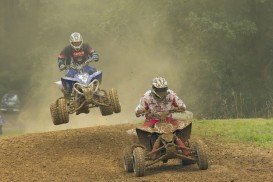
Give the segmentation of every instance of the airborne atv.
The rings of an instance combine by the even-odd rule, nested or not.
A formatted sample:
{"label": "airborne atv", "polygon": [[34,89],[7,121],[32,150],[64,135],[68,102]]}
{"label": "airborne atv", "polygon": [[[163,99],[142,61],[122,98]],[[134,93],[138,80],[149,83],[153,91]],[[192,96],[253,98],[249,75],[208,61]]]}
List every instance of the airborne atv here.
{"label": "airborne atv", "polygon": [[108,92],[99,88],[102,80],[102,71],[97,71],[91,75],[83,71],[84,66],[88,65],[92,60],[88,60],[85,64],[79,65],[78,66],[72,65],[67,67],[66,69],[72,68],[78,71],[74,78],[66,77],[62,77],[61,81],[55,82],[60,88],[64,95],[65,96],[60,98],[50,105],[50,110],[52,118],[54,125],[58,125],[70,122],[69,121],[69,114],[72,114],[76,112],[77,115],[81,113],[89,113],[89,108],[99,107],[101,112],[102,116],[105,116],[121,112],[121,108],[118,97],[116,89],[112,89]]}
{"label": "airborne atv", "polygon": [[[124,167],[127,172],[134,172],[137,177],[145,176],[144,175],[146,168],[152,165],[161,161],[164,163],[167,163],[169,159],[174,159],[176,158],[181,160],[181,165],[188,165],[192,164],[197,163],[200,170],[206,170],[208,167],[207,157],[201,144],[197,142],[191,142],[189,141],[191,133],[192,123],[191,121],[186,121],[180,120],[178,125],[173,125],[173,124],[164,122],[168,113],[161,113],[153,115],[161,121],[155,124],[154,128],[150,128],[138,127],[134,130],[129,130],[128,133],[130,135],[132,142],[132,146],[124,148],[124,154],[123,159]],[[191,153],[188,156],[184,155],[178,145],[175,141],[176,137],[182,138],[185,143],[187,150]],[[151,152],[156,139],[160,139],[160,146],[155,152]],[[151,156],[156,156],[155,158]]]}

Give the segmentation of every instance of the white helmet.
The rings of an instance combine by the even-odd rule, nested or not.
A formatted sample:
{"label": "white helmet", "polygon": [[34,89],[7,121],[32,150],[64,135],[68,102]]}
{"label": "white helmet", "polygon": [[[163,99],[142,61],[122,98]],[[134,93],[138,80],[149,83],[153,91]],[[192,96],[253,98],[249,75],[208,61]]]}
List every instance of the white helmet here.
{"label": "white helmet", "polygon": [[79,50],[81,49],[83,43],[83,39],[80,33],[76,32],[72,33],[69,40],[72,47],[73,48],[78,51]]}
{"label": "white helmet", "polygon": [[158,99],[164,99],[167,95],[167,93],[168,87],[166,79],[162,77],[155,77],[152,82],[152,92],[154,97]]}

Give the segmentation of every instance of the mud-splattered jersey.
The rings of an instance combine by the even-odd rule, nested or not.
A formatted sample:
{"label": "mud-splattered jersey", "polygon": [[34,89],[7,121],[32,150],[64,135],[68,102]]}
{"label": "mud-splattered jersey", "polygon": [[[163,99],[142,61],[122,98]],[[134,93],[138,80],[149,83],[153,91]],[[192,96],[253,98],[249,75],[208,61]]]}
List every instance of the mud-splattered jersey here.
{"label": "mud-splattered jersey", "polygon": [[153,98],[151,90],[147,91],[141,99],[139,104],[136,108],[136,113],[145,111],[158,112],[167,112],[174,109],[186,109],[186,105],[183,102],[172,90],[168,89],[167,92],[168,93],[166,97],[167,98],[162,101],[157,101],[157,100]]}

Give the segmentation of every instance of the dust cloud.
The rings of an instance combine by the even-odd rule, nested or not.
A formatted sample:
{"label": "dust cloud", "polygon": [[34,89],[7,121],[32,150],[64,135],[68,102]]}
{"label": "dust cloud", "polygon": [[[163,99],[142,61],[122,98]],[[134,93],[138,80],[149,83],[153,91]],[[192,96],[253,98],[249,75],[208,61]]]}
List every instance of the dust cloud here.
{"label": "dust cloud", "polygon": [[[128,32],[122,36],[131,38],[125,40],[121,39],[115,40],[111,40],[107,35],[105,39],[103,36],[98,37],[91,32],[81,31],[81,26],[76,27],[64,31],[62,35],[56,34],[52,35],[57,43],[52,45],[42,56],[43,62],[40,69],[33,72],[33,78],[28,95],[27,103],[19,116],[19,122],[23,124],[25,132],[36,132],[58,130],[72,128],[78,128],[97,125],[111,125],[124,123],[141,122],[141,119],[137,119],[134,114],[134,110],[138,103],[140,98],[147,90],[151,88],[151,82],[154,77],[158,76],[162,76],[166,78],[170,88],[178,92],[180,88],[179,81],[181,77],[179,68],[173,62],[172,55],[168,54],[169,48],[164,46],[160,41],[162,35],[171,42],[172,38],[168,29],[165,30],[154,27],[148,22],[142,22],[137,24],[131,25],[134,33]],[[49,109],[49,105],[62,95],[60,91],[54,83],[59,80],[64,73],[60,73],[57,67],[57,56],[64,46],[68,44],[69,34],[75,31],[82,33],[85,42],[90,43],[95,50],[100,54],[100,62],[91,64],[99,70],[103,70],[103,80],[101,88],[108,90],[111,88],[117,88],[122,109],[121,113],[105,117],[101,116],[98,108],[91,109],[89,114],[70,115],[70,122],[64,125],[56,126],[52,123]],[[162,17],[155,18],[154,18],[160,25]],[[139,36],[134,38],[135,34]]]}

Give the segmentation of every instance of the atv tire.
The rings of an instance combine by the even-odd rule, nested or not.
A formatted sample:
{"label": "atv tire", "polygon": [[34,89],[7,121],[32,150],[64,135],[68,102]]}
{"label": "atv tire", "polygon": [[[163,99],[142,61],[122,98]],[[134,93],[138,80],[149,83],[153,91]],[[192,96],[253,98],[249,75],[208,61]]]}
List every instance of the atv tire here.
{"label": "atv tire", "polygon": [[205,150],[202,144],[198,142],[194,142],[193,147],[196,152],[196,158],[197,164],[200,170],[204,170],[208,169],[208,164],[207,157],[205,151]]}
{"label": "atv tire", "polygon": [[133,151],[133,167],[135,175],[138,177],[144,176],[145,170],[145,151],[144,149],[140,147],[136,147]]}
{"label": "atv tire", "polygon": [[113,114],[113,110],[111,106],[107,106],[101,105],[99,106],[100,110],[102,116],[107,116]]}
{"label": "atv tire", "polygon": [[56,103],[55,102],[51,104],[50,107],[50,111],[52,120],[54,125],[59,125],[59,121],[58,112],[57,108],[58,110]]}
{"label": "atv tire", "polygon": [[185,159],[183,160],[181,160],[181,165],[183,166],[187,166],[193,164],[193,161]]}
{"label": "atv tire", "polygon": [[57,100],[56,107],[57,105],[57,110],[58,118],[59,118],[57,123],[56,124],[54,123],[56,125],[64,124],[69,122],[69,115],[67,105],[66,99],[64,98],[60,98]]}
{"label": "atv tire", "polygon": [[126,147],[123,152],[123,156],[124,168],[126,172],[132,172],[134,171],[133,166],[133,151],[131,147]]}
{"label": "atv tire", "polygon": [[109,91],[109,97],[114,113],[119,113],[121,112],[121,108],[118,97],[117,90],[113,88]]}

